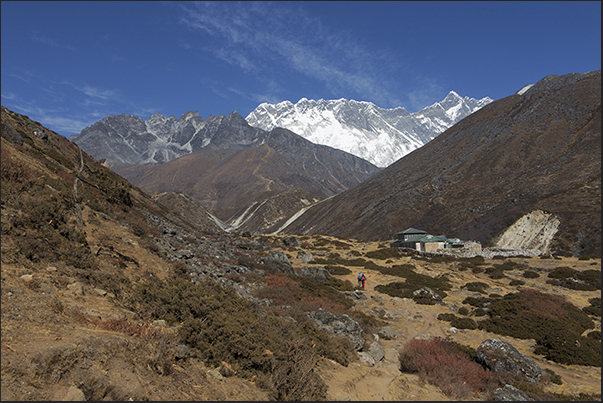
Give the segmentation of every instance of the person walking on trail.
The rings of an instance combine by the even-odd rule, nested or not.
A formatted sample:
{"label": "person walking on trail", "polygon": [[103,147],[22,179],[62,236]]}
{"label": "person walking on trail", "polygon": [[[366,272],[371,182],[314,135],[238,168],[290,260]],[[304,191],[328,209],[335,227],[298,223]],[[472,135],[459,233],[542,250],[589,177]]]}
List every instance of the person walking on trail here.
{"label": "person walking on trail", "polygon": [[366,275],[365,277],[364,273],[360,273],[358,276],[358,286],[362,286],[360,287],[365,288]]}

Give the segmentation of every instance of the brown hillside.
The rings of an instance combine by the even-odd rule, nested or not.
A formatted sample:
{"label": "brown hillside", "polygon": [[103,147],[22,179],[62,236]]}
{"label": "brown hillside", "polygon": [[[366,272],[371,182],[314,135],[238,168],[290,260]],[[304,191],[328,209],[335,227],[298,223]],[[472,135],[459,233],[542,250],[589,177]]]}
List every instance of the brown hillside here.
{"label": "brown hillside", "polygon": [[284,231],[292,234],[319,233],[365,240],[390,240],[395,233],[409,227],[421,228],[431,233],[476,240],[490,246],[493,239],[520,217],[538,208],[560,217],[561,224],[552,247],[557,253],[600,255],[601,195],[601,72],[597,72],[546,77],[522,95],[516,94],[492,103],[466,118],[427,144],[355,187],[310,209]]}

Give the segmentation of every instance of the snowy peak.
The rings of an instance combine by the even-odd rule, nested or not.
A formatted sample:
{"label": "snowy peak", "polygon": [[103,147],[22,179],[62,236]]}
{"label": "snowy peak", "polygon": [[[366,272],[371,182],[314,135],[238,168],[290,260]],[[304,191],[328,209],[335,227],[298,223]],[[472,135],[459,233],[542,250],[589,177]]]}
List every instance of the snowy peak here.
{"label": "snowy peak", "polygon": [[262,103],[245,118],[250,125],[268,131],[278,127],[286,128],[317,144],[327,145],[350,153],[367,160],[380,167],[385,167],[428,142],[463,118],[474,112],[493,100],[487,97],[479,100],[467,97],[462,97],[452,90],[444,99],[414,114],[410,114],[402,107],[391,109],[381,108],[370,102],[343,99],[333,100],[310,100],[302,97],[296,104],[286,101],[275,104]]}

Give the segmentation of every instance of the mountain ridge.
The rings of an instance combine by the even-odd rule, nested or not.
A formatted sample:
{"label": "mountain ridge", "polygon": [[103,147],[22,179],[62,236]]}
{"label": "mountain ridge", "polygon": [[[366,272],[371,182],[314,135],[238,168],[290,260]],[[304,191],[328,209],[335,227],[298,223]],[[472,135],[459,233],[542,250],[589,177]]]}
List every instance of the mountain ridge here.
{"label": "mountain ridge", "polygon": [[245,118],[251,125],[268,131],[276,127],[285,127],[315,143],[327,145],[343,150],[367,160],[380,167],[387,166],[415,149],[420,147],[460,120],[492,101],[488,96],[479,100],[467,97],[462,97],[452,90],[442,101],[433,104],[415,113],[409,113],[402,107],[388,109],[380,108],[371,102],[341,99],[335,100],[311,100],[303,97],[295,104],[285,101],[276,104],[262,103]]}

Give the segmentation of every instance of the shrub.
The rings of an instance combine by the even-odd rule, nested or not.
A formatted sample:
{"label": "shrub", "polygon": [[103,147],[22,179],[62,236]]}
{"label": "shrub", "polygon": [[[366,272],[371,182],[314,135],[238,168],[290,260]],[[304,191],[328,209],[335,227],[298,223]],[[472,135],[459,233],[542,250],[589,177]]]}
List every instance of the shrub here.
{"label": "shrub", "polygon": [[600,344],[592,343],[580,335],[586,330],[594,328],[594,323],[587,314],[580,310],[560,296],[542,293],[535,290],[524,290],[518,293],[508,294],[501,299],[492,300],[489,306],[488,318],[478,323],[480,329],[504,335],[525,339],[535,338],[537,346],[534,353],[543,355],[547,358],[559,363],[600,366]]}
{"label": "shrub", "polygon": [[459,329],[471,329],[469,330],[477,329],[478,326],[474,319],[464,317],[466,318],[455,317],[450,323],[450,325]]}
{"label": "shrub", "polygon": [[469,314],[469,310],[465,307],[462,307],[458,309],[458,313],[462,315],[466,315],[465,316]]}
{"label": "shrub", "polygon": [[438,320],[450,322],[451,321],[456,317],[454,314],[450,313],[440,313],[437,317]]}
{"label": "shrub", "polygon": [[307,345],[307,341],[296,339],[287,341],[286,346],[287,350],[285,356],[279,359],[274,358],[269,376],[262,378],[262,386],[269,391],[271,398],[277,401],[304,401],[325,400],[326,397],[327,387],[322,379],[314,370],[317,360],[316,355]]}
{"label": "shrub", "polygon": [[379,249],[374,251],[370,251],[365,253],[365,257],[373,259],[384,260],[390,258],[401,258],[402,254],[397,250],[392,248],[382,248],[384,249]]}
{"label": "shrub", "polygon": [[413,339],[404,345],[399,354],[399,368],[402,373],[418,373],[421,380],[437,385],[448,397],[464,400],[474,398],[477,393],[490,393],[498,385],[494,373],[488,371],[471,359],[467,352],[459,348],[457,344],[437,337],[429,340],[423,340]]}
{"label": "shrub", "polygon": [[463,288],[467,288],[468,291],[477,292],[484,294],[486,294],[486,293],[485,289],[489,288],[489,285],[485,283],[481,282],[471,282],[466,284],[460,287]]}
{"label": "shrub", "polygon": [[328,265],[324,268],[332,275],[344,275],[348,274],[352,272],[351,270],[345,267],[341,266],[334,266]]}
{"label": "shrub", "polygon": [[534,271],[529,270],[525,270],[527,271],[524,271],[523,276],[525,278],[539,278],[540,276],[540,274]]}
{"label": "shrub", "polygon": [[517,279],[512,279],[509,284],[511,286],[518,286],[525,285],[525,282],[521,280]]}
{"label": "shrub", "polygon": [[569,267],[565,266],[561,266],[556,268],[548,274],[548,278],[561,279],[570,278],[574,277],[577,272],[577,271]]}

